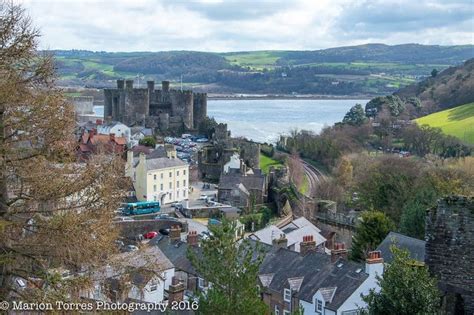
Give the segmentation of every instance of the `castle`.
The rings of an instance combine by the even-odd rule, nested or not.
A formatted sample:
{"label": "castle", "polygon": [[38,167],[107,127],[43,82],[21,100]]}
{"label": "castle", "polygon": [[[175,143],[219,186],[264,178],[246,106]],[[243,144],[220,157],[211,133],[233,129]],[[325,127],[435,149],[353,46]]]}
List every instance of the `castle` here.
{"label": "castle", "polygon": [[171,90],[169,81],[162,81],[162,90],[155,90],[155,81],[147,81],[147,88],[133,88],[134,80],[117,80],[117,88],[109,89],[104,89],[104,118],[107,120],[119,121],[129,126],[139,125],[151,128],[156,128],[162,131],[173,131],[196,130],[207,115],[207,93],[194,93],[189,90]]}

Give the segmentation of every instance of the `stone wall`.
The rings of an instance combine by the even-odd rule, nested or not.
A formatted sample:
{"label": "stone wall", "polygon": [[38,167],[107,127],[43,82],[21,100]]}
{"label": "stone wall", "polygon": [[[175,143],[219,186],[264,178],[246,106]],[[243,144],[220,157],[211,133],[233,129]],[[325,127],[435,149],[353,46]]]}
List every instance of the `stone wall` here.
{"label": "stone wall", "polygon": [[451,196],[438,201],[437,207],[429,210],[426,220],[426,252],[425,261],[431,273],[439,279],[439,287],[443,294],[443,310],[448,314],[474,314],[474,201],[473,197]]}

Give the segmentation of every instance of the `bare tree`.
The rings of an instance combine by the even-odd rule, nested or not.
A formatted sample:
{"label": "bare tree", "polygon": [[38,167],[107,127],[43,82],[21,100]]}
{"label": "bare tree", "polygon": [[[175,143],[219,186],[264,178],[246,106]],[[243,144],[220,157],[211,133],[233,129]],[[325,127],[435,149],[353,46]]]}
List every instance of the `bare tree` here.
{"label": "bare tree", "polygon": [[[86,163],[76,163],[75,150],[76,143],[73,135],[74,117],[72,106],[66,101],[61,91],[54,87],[54,65],[52,57],[40,55],[37,51],[37,46],[39,34],[22,8],[9,2],[0,2],[0,300],[18,299],[38,301],[56,300],[69,295],[90,283],[85,277],[76,277],[71,280],[65,280],[58,276],[58,267],[75,272],[100,263],[113,251],[116,234],[110,227],[111,220],[121,198],[120,192],[123,184],[123,163],[119,157],[100,155],[94,157]],[[29,284],[27,288],[20,287],[15,283],[18,278]]]}

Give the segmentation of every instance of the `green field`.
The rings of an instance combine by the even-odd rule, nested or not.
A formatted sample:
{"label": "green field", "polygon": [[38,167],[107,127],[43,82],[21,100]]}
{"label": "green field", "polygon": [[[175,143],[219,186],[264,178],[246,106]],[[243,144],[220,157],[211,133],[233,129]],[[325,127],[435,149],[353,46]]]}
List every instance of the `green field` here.
{"label": "green field", "polygon": [[272,166],[276,168],[282,167],[283,166],[282,163],[267,156],[263,154],[260,154],[260,167],[265,174],[267,174],[269,170],[270,166]]}
{"label": "green field", "polygon": [[280,53],[277,51],[256,51],[254,52],[243,52],[224,54],[225,59],[231,64],[240,66],[245,67],[249,67],[256,70],[261,70],[264,68],[270,69],[274,68],[277,61],[284,52]]}
{"label": "green field", "polygon": [[432,127],[440,127],[445,134],[454,136],[467,143],[474,144],[474,103],[462,105],[454,108],[431,114],[420,118],[415,121],[420,125],[428,125]]}

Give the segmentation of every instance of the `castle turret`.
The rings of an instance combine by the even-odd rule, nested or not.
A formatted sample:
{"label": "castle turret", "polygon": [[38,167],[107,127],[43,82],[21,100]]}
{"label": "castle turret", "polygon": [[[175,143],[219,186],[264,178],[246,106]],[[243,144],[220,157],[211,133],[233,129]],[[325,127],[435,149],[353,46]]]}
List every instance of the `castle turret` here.
{"label": "castle turret", "polygon": [[155,87],[155,82],[153,81],[147,81],[147,85],[149,92],[150,93],[154,91]]}
{"label": "castle turret", "polygon": [[193,116],[194,124],[194,128],[199,128],[200,124],[204,121],[207,116],[207,94],[205,93],[194,93]]}
{"label": "castle turret", "polygon": [[166,93],[168,93],[170,89],[170,82],[168,81],[162,81],[162,91]]}
{"label": "castle turret", "polygon": [[119,89],[123,89],[124,87],[124,80],[122,79],[118,79],[117,82],[117,88]]}
{"label": "castle turret", "polygon": [[133,85],[134,81],[132,80],[127,80],[125,81],[126,87],[126,89],[133,89]]}

